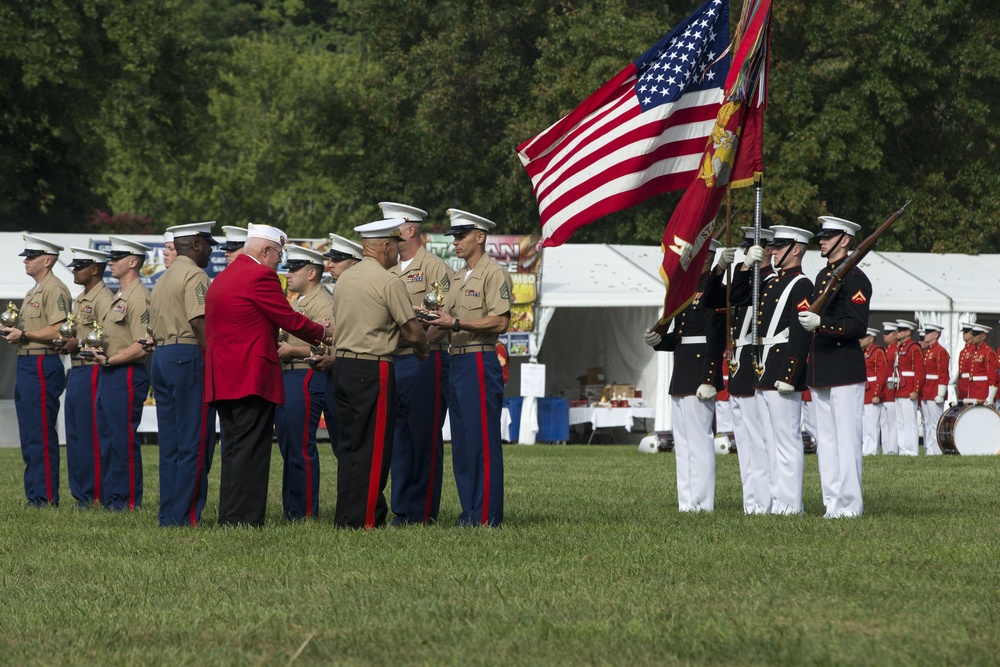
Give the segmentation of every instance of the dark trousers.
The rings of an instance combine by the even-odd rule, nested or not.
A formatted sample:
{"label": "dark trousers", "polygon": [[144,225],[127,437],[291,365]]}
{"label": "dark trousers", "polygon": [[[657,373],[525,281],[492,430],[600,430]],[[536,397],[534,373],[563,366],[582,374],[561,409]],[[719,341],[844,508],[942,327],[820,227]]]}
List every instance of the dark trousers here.
{"label": "dark trousers", "polygon": [[457,490],[462,511],[458,521],[459,526],[487,525],[498,526],[503,522],[504,504],[504,474],[500,432],[500,419],[504,390],[502,371],[495,353],[476,352],[451,357],[449,406],[452,434],[452,457]]}
{"label": "dark trousers", "polygon": [[337,417],[333,375],[332,371],[326,374],[326,389],[323,412],[323,415],[333,451],[335,457],[339,459],[339,426]]}
{"label": "dark trousers", "polygon": [[316,440],[316,434],[326,395],[326,374],[306,368],[283,371],[286,402],[276,408],[275,428],[280,451],[284,462],[282,480],[282,498],[285,519],[292,520],[319,516],[319,492],[320,464]]}
{"label": "dark trousers", "polygon": [[442,488],[443,461],[443,446],[442,429],[447,410],[448,374],[450,359],[447,351],[432,351],[427,361],[420,362],[414,354],[399,356],[395,364],[398,399],[398,408],[391,464],[393,525],[437,522]]}
{"label": "dark trousers", "polygon": [[149,375],[144,362],[108,367],[102,367],[97,399],[102,471],[101,498],[105,508],[111,510],[134,510],[141,506],[143,495],[143,480],[142,461],[138,430],[141,419],[143,404],[148,394]]}
{"label": "dark trousers", "polygon": [[101,493],[101,465],[97,418],[97,400],[100,372],[100,367],[96,365],[71,367],[67,381],[65,397],[66,457],[69,484],[72,495],[79,506],[88,506],[100,501]]}
{"label": "dark trousers", "polygon": [[15,391],[15,407],[17,415],[22,455],[25,464],[24,481],[25,494],[29,505],[36,506],[59,505],[59,443],[56,428],[56,420],[60,405],[59,400],[65,385],[65,373],[60,357],[55,354],[44,355],[18,356]]}
{"label": "dark trousers", "polygon": [[385,361],[363,360],[343,357],[336,360],[333,371],[340,436],[336,510],[334,524],[339,527],[369,528],[385,526],[388,510],[384,494],[390,467],[397,401],[393,363]]}
{"label": "dark trousers", "polygon": [[265,516],[270,463],[274,425],[275,404],[258,396],[252,395],[240,399],[215,402],[225,440],[222,449],[219,518],[220,525],[263,525]]}
{"label": "dark trousers", "polygon": [[158,348],[152,362],[152,382],[156,403],[159,437],[160,508],[158,517],[160,526],[196,525],[200,520],[208,495],[208,473],[211,467],[215,446],[215,410],[204,403],[204,358],[199,345],[174,344]]}

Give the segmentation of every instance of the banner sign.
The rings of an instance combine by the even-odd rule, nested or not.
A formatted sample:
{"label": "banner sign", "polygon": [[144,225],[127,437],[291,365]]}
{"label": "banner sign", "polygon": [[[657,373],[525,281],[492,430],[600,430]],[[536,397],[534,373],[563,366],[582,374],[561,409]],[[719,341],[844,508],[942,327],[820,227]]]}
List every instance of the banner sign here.
{"label": "banner sign", "polygon": [[[513,283],[510,332],[530,332],[534,330],[535,308],[540,291],[541,271],[541,237],[537,235],[487,235],[486,252],[495,261],[506,269],[511,276]],[[443,259],[453,271],[465,267],[465,262],[456,256],[452,243],[453,237],[441,234],[424,234],[425,249]],[[507,345],[511,356],[522,356],[528,352],[516,353],[511,345]]]}

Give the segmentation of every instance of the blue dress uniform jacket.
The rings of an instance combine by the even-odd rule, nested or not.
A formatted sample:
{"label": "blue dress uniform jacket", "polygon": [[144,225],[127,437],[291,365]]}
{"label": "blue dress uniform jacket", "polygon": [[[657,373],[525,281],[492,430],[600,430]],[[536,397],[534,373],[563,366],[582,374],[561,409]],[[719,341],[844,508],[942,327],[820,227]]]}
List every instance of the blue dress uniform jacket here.
{"label": "blue dress uniform jacket", "polygon": [[[694,395],[701,384],[710,384],[718,390],[723,390],[721,367],[725,343],[725,314],[718,312],[716,308],[706,306],[706,301],[713,307],[721,286],[722,275],[712,274],[701,283],[695,299],[674,318],[674,329],[663,336],[661,342],[653,348],[658,351],[670,351],[675,353],[673,370],[669,390],[670,396],[685,396]],[[690,342],[693,338],[698,342]]]}
{"label": "blue dress uniform jacket", "polygon": [[[750,339],[752,330],[749,317],[752,294],[751,288],[753,272],[739,270],[734,273],[730,297],[730,301],[735,311],[732,334],[734,349],[734,356],[737,362],[736,372],[730,370],[728,390],[731,396],[749,397],[754,395],[757,381],[757,376],[753,369],[754,347]],[[775,276],[771,267],[760,267],[760,281],[762,286]]]}
{"label": "blue dress uniform jacket", "polygon": [[[865,360],[859,342],[867,333],[872,287],[869,278],[856,266],[844,277],[837,291],[828,301],[824,309],[820,314],[821,322],[811,339],[806,385],[820,388],[853,384],[864,384],[866,380]],[[827,266],[817,274],[812,302],[818,297],[830,282],[835,266]]]}
{"label": "blue dress uniform jacket", "polygon": [[[795,268],[778,270],[763,287],[760,294],[761,301],[758,308],[758,332],[765,344],[762,359],[764,370],[756,387],[761,390],[775,390],[775,383],[779,381],[794,386],[796,391],[805,391],[806,367],[810,335],[798,322],[797,312],[808,310],[813,289],[811,281],[803,277],[801,266]],[[784,331],[788,332],[786,341],[768,344],[769,334],[772,330],[779,339]],[[790,291],[781,303],[786,290]],[[781,312],[776,311],[781,305]]]}

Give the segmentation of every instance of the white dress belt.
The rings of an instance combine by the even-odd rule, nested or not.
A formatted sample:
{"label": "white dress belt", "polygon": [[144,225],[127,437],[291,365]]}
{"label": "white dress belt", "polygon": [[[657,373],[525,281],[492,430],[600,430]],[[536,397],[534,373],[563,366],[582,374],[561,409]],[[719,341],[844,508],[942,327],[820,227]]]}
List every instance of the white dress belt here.
{"label": "white dress belt", "polygon": [[903,377],[913,377],[915,376],[915,372],[911,371],[902,371],[898,374]]}
{"label": "white dress belt", "polygon": [[939,376],[937,374],[933,374],[931,375],[927,375],[924,377],[928,380],[934,380],[938,379]]}
{"label": "white dress belt", "polygon": [[681,336],[680,344],[702,344],[707,343],[707,336]]}
{"label": "white dress belt", "polygon": [[870,376],[865,379],[869,382],[873,382],[877,381],[877,377]]}

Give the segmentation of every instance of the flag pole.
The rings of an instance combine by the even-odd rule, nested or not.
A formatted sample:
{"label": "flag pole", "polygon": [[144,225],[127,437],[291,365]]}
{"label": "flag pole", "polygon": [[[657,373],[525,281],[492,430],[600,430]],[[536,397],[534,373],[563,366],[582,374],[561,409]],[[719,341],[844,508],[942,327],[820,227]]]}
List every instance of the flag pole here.
{"label": "flag pole", "polygon": [[[726,352],[731,376],[734,372],[735,361],[733,355],[732,320],[731,294],[732,280],[732,265],[728,265],[726,271]],[[726,205],[726,248],[732,248],[732,189],[727,184]]]}
{"label": "flag pole", "polygon": [[[753,367],[759,379],[763,373],[763,367],[760,363],[762,342],[759,335],[757,312],[760,306],[760,262],[753,264],[751,309],[748,315],[752,317],[751,335],[753,343]],[[754,245],[760,245],[761,235],[762,201],[762,180],[758,178],[755,187],[754,234]]]}

